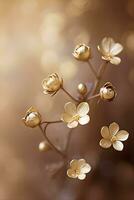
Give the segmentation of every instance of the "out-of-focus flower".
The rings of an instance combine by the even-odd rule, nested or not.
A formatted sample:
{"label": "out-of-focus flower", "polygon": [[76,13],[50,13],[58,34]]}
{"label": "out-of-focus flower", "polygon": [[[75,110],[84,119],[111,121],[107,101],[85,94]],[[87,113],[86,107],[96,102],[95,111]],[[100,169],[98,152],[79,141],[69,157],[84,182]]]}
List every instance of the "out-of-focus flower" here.
{"label": "out-of-focus flower", "polygon": [[108,83],[105,83],[103,87],[100,88],[100,95],[101,99],[111,101],[115,98],[116,94],[117,94],[114,87],[113,86],[110,82],[106,82]]}
{"label": "out-of-focus flower", "polygon": [[50,75],[42,81],[42,86],[44,90],[44,92],[43,90],[44,94],[48,94],[55,95],[57,92],[61,87],[63,83],[63,79],[61,78],[59,78],[58,74],[54,73]]}
{"label": "out-of-focus flower", "polygon": [[81,45],[77,45],[74,50],[73,55],[77,60],[82,61],[88,61],[91,57],[91,48],[90,47],[85,45],[86,44],[79,44]]}
{"label": "out-of-focus flower", "polygon": [[42,151],[46,152],[47,151],[51,149],[51,148],[48,142],[46,141],[42,141],[39,145],[39,150]]}
{"label": "out-of-focus flower", "polygon": [[87,92],[87,88],[85,84],[84,83],[80,83],[78,86],[77,91],[78,89],[78,91],[81,95],[85,95]]}
{"label": "out-of-focus flower", "polygon": [[128,139],[129,133],[127,131],[123,130],[120,130],[119,132],[119,125],[117,123],[113,122],[114,123],[111,123],[109,127],[106,126],[102,127],[101,132],[101,136],[102,134],[103,139],[100,140],[100,146],[104,148],[108,148],[112,146],[110,145],[113,145],[114,149],[118,151],[122,151],[124,146],[123,145],[122,141],[124,141]]}
{"label": "out-of-focus flower", "polygon": [[103,59],[110,62],[111,63],[115,65],[118,65],[121,61],[121,59],[120,58],[115,55],[117,55],[123,50],[123,46],[119,43],[114,43],[116,42],[112,39],[114,38],[107,37],[103,38],[103,39],[101,43],[102,44],[98,46],[98,50],[100,51],[102,55],[102,59]]}
{"label": "out-of-focus flower", "polygon": [[78,124],[84,125],[88,123],[90,120],[90,119],[89,115],[87,115],[89,111],[89,104],[86,102],[82,102],[76,107],[75,103],[69,102],[65,104],[64,108],[65,112],[61,115],[61,120],[62,120],[68,124],[66,125],[70,128],[74,128],[78,126]]}
{"label": "out-of-focus flower", "polygon": [[26,126],[33,128],[39,125],[41,121],[41,116],[39,112],[37,111],[38,110],[32,107],[30,107],[26,113],[24,118],[22,118],[22,119]]}
{"label": "out-of-focus flower", "polygon": [[80,180],[84,180],[86,177],[86,173],[89,173],[91,170],[91,166],[87,163],[86,163],[85,159],[81,159],[77,160],[75,159],[70,162],[70,167],[67,171],[67,173],[68,177],[73,178],[78,178]]}

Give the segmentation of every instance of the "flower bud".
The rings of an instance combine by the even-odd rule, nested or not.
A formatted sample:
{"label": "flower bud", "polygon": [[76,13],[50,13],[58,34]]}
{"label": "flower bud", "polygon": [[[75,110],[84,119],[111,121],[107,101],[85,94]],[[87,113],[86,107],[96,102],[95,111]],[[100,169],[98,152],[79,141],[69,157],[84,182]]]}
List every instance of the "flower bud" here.
{"label": "flower bud", "polygon": [[101,99],[111,101],[115,98],[116,94],[115,88],[113,86],[110,82],[109,82],[105,83],[105,84],[100,90],[100,95]]}
{"label": "flower bud", "polygon": [[78,86],[77,91],[78,89],[78,91],[81,95],[85,95],[87,92],[87,88],[85,84],[84,83],[80,83]]}
{"label": "flower bud", "polygon": [[85,45],[86,44],[79,44],[81,45],[77,45],[73,53],[73,55],[77,60],[82,61],[88,61],[91,57],[91,48],[90,47]]}
{"label": "flower bud", "polygon": [[39,125],[41,121],[41,115],[40,114],[35,108],[31,107],[26,113],[25,117],[22,119],[26,126],[33,128]]}
{"label": "flower bud", "polygon": [[43,93],[45,94],[49,94],[53,95],[57,93],[57,92],[61,87],[63,83],[63,82],[62,78],[59,78],[58,74],[54,73],[50,75],[48,77],[42,81],[42,86],[44,90]]}
{"label": "flower bud", "polygon": [[42,141],[39,145],[39,150],[41,151],[45,151],[45,152],[51,149],[50,145],[49,144],[47,141]]}

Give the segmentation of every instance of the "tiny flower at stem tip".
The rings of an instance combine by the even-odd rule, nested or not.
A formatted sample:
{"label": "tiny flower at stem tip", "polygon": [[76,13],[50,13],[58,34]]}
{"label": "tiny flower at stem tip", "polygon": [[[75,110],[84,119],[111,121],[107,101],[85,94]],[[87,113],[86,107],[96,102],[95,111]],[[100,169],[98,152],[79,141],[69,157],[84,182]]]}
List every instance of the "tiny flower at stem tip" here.
{"label": "tiny flower at stem tip", "polygon": [[43,150],[45,152],[50,150],[51,148],[48,142],[46,141],[42,141],[39,145],[39,149],[42,153]]}
{"label": "tiny flower at stem tip", "polygon": [[41,123],[41,116],[37,109],[36,109],[32,107],[30,107],[26,113],[24,118],[22,118],[23,121],[26,126],[33,128],[37,126]]}
{"label": "tiny flower at stem tip", "polygon": [[85,45],[86,44],[80,44],[76,46],[73,53],[74,58],[80,61],[86,61],[87,62],[91,57],[91,48],[90,47]]}
{"label": "tiny flower at stem tip", "polygon": [[52,96],[56,94],[58,90],[62,87],[63,83],[63,79],[58,76],[58,74],[54,73],[50,75],[42,81],[42,86],[44,90],[43,92],[44,94],[48,94],[52,95]]}
{"label": "tiny flower at stem tip", "polygon": [[115,98],[117,94],[113,85],[109,82],[108,82],[106,83],[105,83],[103,87],[100,88],[100,98],[103,100],[111,101]]}

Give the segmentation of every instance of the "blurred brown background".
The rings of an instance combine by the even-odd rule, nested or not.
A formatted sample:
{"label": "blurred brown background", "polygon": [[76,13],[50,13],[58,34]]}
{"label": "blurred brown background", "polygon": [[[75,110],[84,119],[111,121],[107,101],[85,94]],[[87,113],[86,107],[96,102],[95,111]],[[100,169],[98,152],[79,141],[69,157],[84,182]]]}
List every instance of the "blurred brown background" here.
{"label": "blurred brown background", "polygon": [[[0,0],[0,105],[0,120],[1,124],[0,131],[0,200],[91,200],[134,200],[134,138],[133,134],[134,118],[133,116],[134,112],[134,0],[128,0],[48,0]],[[93,166],[93,170],[87,177],[85,181],[72,180],[67,177],[64,169],[56,176],[52,178],[53,168],[57,168],[61,161],[60,157],[53,152],[41,153],[38,150],[38,145],[43,139],[39,129],[34,129],[26,128],[21,120],[26,110],[32,105],[37,107],[46,120],[57,120],[63,110],[63,106],[69,99],[60,92],[53,98],[46,96],[42,93],[41,81],[50,73],[55,72],[59,73],[64,79],[65,85],[68,90],[76,95],[76,89],[79,82],[92,82],[94,78],[89,70],[88,66],[75,60],[72,56],[72,52],[76,44],[81,42],[88,44],[92,47],[94,56],[92,62],[97,68],[102,61],[96,47],[104,36],[111,36],[117,41],[123,44],[124,50],[121,56],[122,60],[121,64],[117,66],[110,65],[105,74],[103,83],[110,80],[117,88],[118,95],[115,101],[111,103],[99,103],[95,110],[91,110],[91,123],[86,126],[77,128],[73,134],[69,150],[69,159],[78,158],[85,158]],[[125,147],[123,152],[117,152],[112,149],[104,150],[99,147],[100,133],[101,126],[108,125],[114,121],[119,122],[121,129],[127,130],[130,134],[129,140],[125,142]],[[49,129],[49,135],[54,142],[59,144],[64,147],[64,141],[68,131],[65,125],[56,125]]]}

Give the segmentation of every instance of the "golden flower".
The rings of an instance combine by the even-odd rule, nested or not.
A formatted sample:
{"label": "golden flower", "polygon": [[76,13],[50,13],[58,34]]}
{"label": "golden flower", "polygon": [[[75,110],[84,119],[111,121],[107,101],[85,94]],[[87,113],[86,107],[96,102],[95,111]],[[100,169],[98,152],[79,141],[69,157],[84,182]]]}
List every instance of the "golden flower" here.
{"label": "golden flower", "polygon": [[87,163],[86,162],[84,159],[81,159],[77,160],[75,159],[70,162],[70,167],[67,171],[67,173],[68,177],[73,178],[78,178],[80,180],[84,180],[86,177],[86,173],[89,173],[91,170],[91,166]]}
{"label": "golden flower", "polygon": [[86,44],[80,44],[76,46],[74,51],[73,54],[73,55],[77,60],[82,61],[88,61],[91,57],[91,48],[90,47],[85,45]]}
{"label": "golden flower", "polygon": [[106,126],[102,127],[101,132],[101,136],[102,134],[103,139],[100,140],[100,146],[104,148],[108,148],[112,146],[110,145],[113,145],[114,149],[118,151],[122,151],[124,146],[123,145],[122,141],[124,141],[128,139],[129,133],[127,131],[123,130],[120,130],[119,132],[119,125],[117,123],[113,122],[114,123],[111,123],[109,127]]}
{"label": "golden flower", "polygon": [[26,126],[33,128],[39,125],[41,121],[41,115],[40,114],[35,108],[31,107],[30,107],[26,113],[25,117],[23,118],[22,119]]}
{"label": "golden flower", "polygon": [[103,39],[100,46],[98,46],[98,50],[100,51],[102,55],[102,59],[103,59],[110,62],[111,63],[115,65],[118,65],[121,61],[121,59],[120,58],[115,55],[117,55],[123,50],[123,46],[119,43],[114,43],[116,42],[112,39],[114,38],[106,37],[104,38]]}
{"label": "golden flower", "polygon": [[84,83],[80,83],[78,86],[77,91],[78,89],[78,91],[81,95],[85,95],[87,92],[87,88],[85,84]]}
{"label": "golden flower", "polygon": [[106,82],[108,83],[105,83],[103,87],[100,88],[100,95],[101,99],[111,101],[115,98],[116,94],[117,94],[114,87],[113,86],[110,82]]}
{"label": "golden flower", "polygon": [[45,94],[49,94],[53,95],[57,93],[57,92],[61,87],[63,83],[63,79],[61,78],[59,78],[58,74],[54,73],[50,75],[42,81],[42,86],[44,90],[43,93]]}
{"label": "golden flower", "polygon": [[41,151],[45,151],[45,152],[51,149],[50,145],[49,144],[47,141],[42,141],[39,145],[39,150]]}
{"label": "golden flower", "polygon": [[62,120],[68,124],[66,125],[70,128],[74,128],[78,126],[78,123],[82,125],[83,125],[87,124],[90,120],[90,119],[89,115],[87,115],[89,111],[89,106],[87,102],[82,102],[76,107],[75,103],[69,102],[65,104],[64,109],[66,111],[62,114],[61,119]]}

